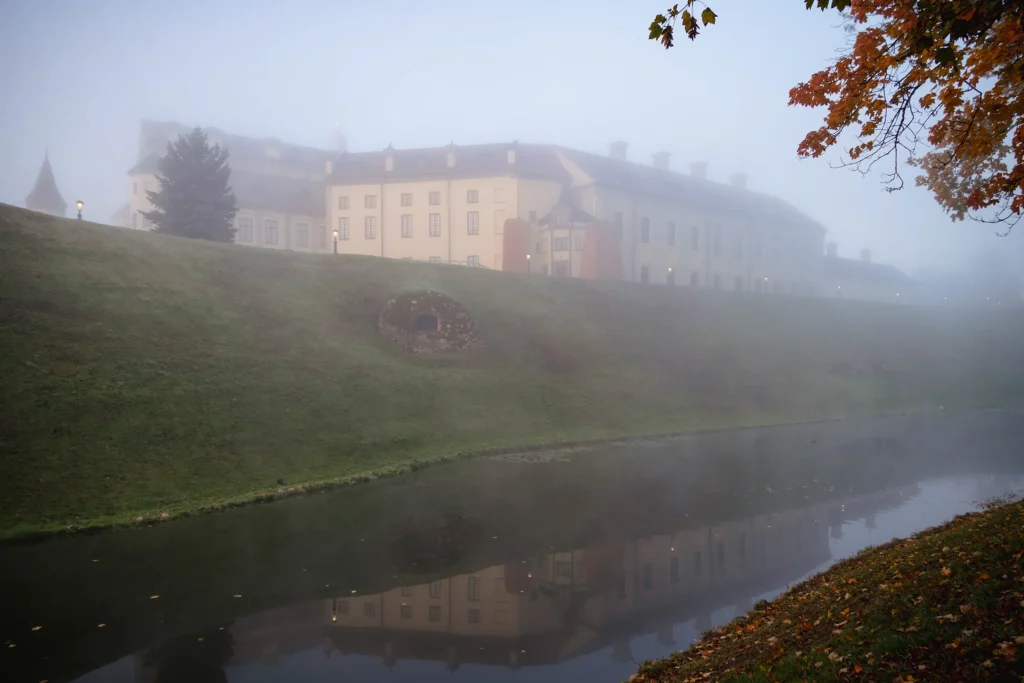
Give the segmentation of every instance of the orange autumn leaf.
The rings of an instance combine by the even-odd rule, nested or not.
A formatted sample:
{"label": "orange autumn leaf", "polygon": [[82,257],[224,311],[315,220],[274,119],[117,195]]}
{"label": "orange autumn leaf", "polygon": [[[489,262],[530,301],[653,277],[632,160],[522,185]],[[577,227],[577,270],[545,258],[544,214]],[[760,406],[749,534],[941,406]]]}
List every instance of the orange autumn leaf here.
{"label": "orange autumn leaf", "polygon": [[[906,163],[921,170],[915,184],[928,188],[944,211],[955,221],[970,217],[985,222],[1005,224],[1008,232],[1024,212],[1024,78],[1019,55],[1024,54],[1024,28],[1019,3],[969,0],[805,0],[806,7],[840,12],[849,41],[839,59],[790,90],[789,105],[825,109],[822,126],[807,133],[796,149],[801,157],[819,157],[846,135],[857,138],[855,143],[844,145],[849,159],[844,165],[865,171],[881,160],[892,166],[883,176],[889,191],[903,188],[902,165]],[[687,0],[658,15],[650,27],[650,38],[670,48],[674,43],[673,27],[678,19],[691,41],[717,17],[702,1]],[[706,8],[698,18],[698,5]]]}

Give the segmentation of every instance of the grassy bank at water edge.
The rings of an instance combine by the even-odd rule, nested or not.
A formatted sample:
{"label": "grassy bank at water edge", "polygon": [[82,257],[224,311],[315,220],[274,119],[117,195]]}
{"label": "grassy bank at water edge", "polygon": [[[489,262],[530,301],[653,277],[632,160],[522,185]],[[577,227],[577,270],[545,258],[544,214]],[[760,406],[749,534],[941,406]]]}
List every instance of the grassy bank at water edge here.
{"label": "grassy bank at water edge", "polygon": [[[0,205],[0,455],[0,537],[180,514],[277,491],[279,478],[289,485],[329,481],[495,448],[918,409],[1017,403],[1024,391],[1020,321],[994,310],[954,313],[899,306],[516,275],[472,268],[359,257],[303,254],[207,243],[60,219]],[[456,355],[413,357],[382,339],[375,327],[383,305],[398,292],[436,290],[461,301],[474,319],[484,345]]]}
{"label": "grassy bank at water edge", "polygon": [[1017,500],[957,518],[947,524],[863,552],[794,587],[771,603],[760,602],[750,613],[706,634],[687,650],[663,660],[645,663],[630,681],[648,683],[694,683],[706,681],[1017,681],[1024,675],[1024,502]]}

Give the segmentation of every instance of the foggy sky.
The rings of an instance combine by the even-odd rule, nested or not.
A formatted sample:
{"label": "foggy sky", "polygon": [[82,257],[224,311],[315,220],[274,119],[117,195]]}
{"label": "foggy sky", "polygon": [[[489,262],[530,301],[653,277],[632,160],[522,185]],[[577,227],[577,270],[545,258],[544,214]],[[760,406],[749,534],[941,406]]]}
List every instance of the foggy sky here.
{"label": "foggy sky", "polygon": [[818,160],[797,160],[795,150],[804,133],[820,125],[821,112],[787,107],[789,89],[834,58],[844,41],[835,12],[805,11],[802,0],[713,0],[720,21],[692,44],[684,40],[669,52],[647,39],[646,27],[669,0],[471,2],[467,0],[410,1],[294,0],[289,1],[11,0],[0,9],[0,151],[0,201],[23,206],[47,147],[60,189],[69,205],[83,199],[87,217],[104,222],[128,199],[128,170],[135,161],[141,117],[217,127],[233,133],[327,148],[339,120],[351,151],[508,141],[559,144],[604,154],[613,139],[629,141],[629,159],[649,164],[652,152],[670,150],[673,170],[687,170],[691,161],[708,160],[710,178],[725,182],[734,171],[748,172],[750,188],[782,197],[824,224],[844,256],[855,256],[863,246],[872,248],[876,259],[908,269],[937,264],[957,265],[984,249],[1024,254],[1019,231],[1006,240],[995,237],[993,228],[971,222],[952,224],[926,191],[913,187],[913,170],[906,168],[907,189],[884,193],[878,172],[868,177],[828,167],[841,159],[837,150]]}

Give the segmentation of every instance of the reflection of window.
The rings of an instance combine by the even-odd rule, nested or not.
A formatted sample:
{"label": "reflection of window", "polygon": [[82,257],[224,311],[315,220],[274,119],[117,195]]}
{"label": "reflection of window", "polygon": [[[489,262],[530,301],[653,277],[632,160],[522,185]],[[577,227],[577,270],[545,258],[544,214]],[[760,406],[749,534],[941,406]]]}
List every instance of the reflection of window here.
{"label": "reflection of window", "polygon": [[364,219],[364,235],[365,239],[376,239],[376,216],[366,216]]}
{"label": "reflection of window", "polygon": [[428,618],[430,622],[439,622],[441,619],[441,606],[430,606],[428,613]]}
{"label": "reflection of window", "polygon": [[474,235],[479,234],[479,212],[475,211],[467,212],[467,234]]}
{"label": "reflection of window", "polygon": [[401,216],[401,234],[402,238],[411,238],[413,235],[413,216],[410,214],[405,214]]}
{"label": "reflection of window", "polygon": [[480,623],[480,609],[469,609],[467,617],[468,617],[468,622],[472,624],[476,624]]}
{"label": "reflection of window", "polygon": [[411,597],[413,594],[413,587],[401,587],[401,597]]}
{"label": "reflection of window", "polygon": [[474,204],[478,203],[478,190],[467,190],[467,203]]}
{"label": "reflection of window", "polygon": [[678,583],[680,579],[679,566],[679,561],[678,557],[674,556],[670,558],[669,568],[670,580],[672,584]]}
{"label": "reflection of window", "polygon": [[338,210],[347,210],[349,207],[349,200],[348,196],[338,196]]}
{"label": "reflection of window", "polygon": [[556,575],[559,577],[571,577],[571,564],[566,561],[556,561]]}
{"label": "reflection of window", "polygon": [[479,584],[479,579],[474,576],[468,577],[467,594],[468,599],[472,601],[477,601],[480,599]]}
{"label": "reflection of window", "polygon": [[[437,599],[441,597],[441,581],[432,581],[429,586],[429,594],[431,598]],[[434,258],[439,258],[437,257],[431,257]]]}
{"label": "reflection of window", "polygon": [[253,240],[253,218],[240,218],[239,221],[238,240],[241,242],[251,243]]}
{"label": "reflection of window", "polygon": [[695,551],[693,555],[693,572],[694,576],[698,577],[702,575],[702,556],[700,551]]}
{"label": "reflection of window", "polygon": [[441,234],[441,215],[438,213],[431,213],[429,216],[429,235],[432,237],[439,237]]}
{"label": "reflection of window", "polygon": [[478,267],[480,264],[479,255],[471,255],[467,257],[467,265],[469,266]]}
{"label": "reflection of window", "polygon": [[369,617],[375,617],[377,609],[377,604],[373,602],[364,602],[364,616]]}
{"label": "reflection of window", "polygon": [[400,605],[400,619],[412,619],[413,613],[413,609],[411,605]]}
{"label": "reflection of window", "polygon": [[406,207],[412,206],[412,193],[402,193],[400,201],[401,201],[401,206]]}
{"label": "reflection of window", "polygon": [[364,200],[364,208],[376,208],[377,204],[377,197],[374,195],[365,195]]}
{"label": "reflection of window", "polygon": [[643,564],[643,586],[645,590],[653,590],[653,566],[651,563]]}
{"label": "reflection of window", "polygon": [[429,205],[434,206],[440,205],[441,201],[440,192],[434,191],[428,193],[428,201]]}
{"label": "reflection of window", "polygon": [[347,241],[349,238],[349,217],[339,217],[338,222],[338,239],[340,240]]}

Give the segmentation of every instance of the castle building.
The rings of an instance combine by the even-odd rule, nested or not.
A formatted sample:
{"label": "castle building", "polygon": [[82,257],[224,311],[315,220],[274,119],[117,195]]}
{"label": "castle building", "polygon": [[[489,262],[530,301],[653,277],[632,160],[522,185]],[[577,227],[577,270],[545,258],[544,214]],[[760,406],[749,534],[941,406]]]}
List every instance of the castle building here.
{"label": "castle building", "polygon": [[61,217],[65,216],[67,205],[57,186],[51,164],[49,160],[47,151],[33,188],[24,201],[28,209]]}
{"label": "castle building", "polygon": [[[330,150],[233,135],[208,127],[209,140],[230,150],[231,183],[238,205],[236,242],[242,245],[320,253],[344,253],[462,265],[551,276],[616,279],[642,283],[805,296],[830,295],[837,290],[835,264],[824,255],[825,227],[786,202],[748,188],[745,174],[735,174],[727,184],[710,180],[706,162],[692,163],[688,174],[672,171],[668,152],[655,154],[650,165],[628,160],[626,142],[614,142],[606,156],[553,145],[506,143],[384,150],[375,152],[347,152],[344,138],[338,133]],[[130,172],[129,202],[116,216],[123,227],[149,229],[143,213],[152,210],[146,191],[156,191],[158,162],[170,141],[190,129],[179,123],[142,121],[137,162]],[[886,299],[875,292],[869,298]]]}

